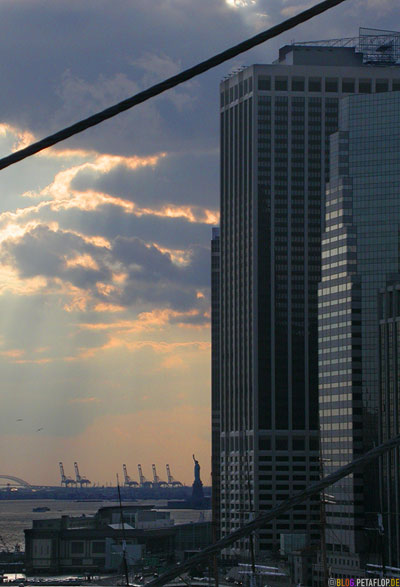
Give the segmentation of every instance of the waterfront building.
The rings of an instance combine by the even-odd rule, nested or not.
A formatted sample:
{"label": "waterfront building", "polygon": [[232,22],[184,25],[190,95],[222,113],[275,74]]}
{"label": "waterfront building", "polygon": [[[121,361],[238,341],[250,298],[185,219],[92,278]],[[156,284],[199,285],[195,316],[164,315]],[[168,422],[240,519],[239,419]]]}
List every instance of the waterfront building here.
{"label": "waterfront building", "polygon": [[[383,389],[383,404],[379,400],[379,360],[378,293],[399,274],[400,178],[400,92],[389,92],[375,95],[355,95],[344,98],[340,105],[339,131],[331,137],[331,171],[326,193],[325,229],[322,241],[322,277],[319,289],[319,393],[322,456],[326,475],[361,455],[379,442],[378,425],[381,407],[385,407],[384,438],[389,437],[387,408],[393,410],[395,405],[385,406],[388,391]],[[378,466],[370,466],[341,480],[329,489],[330,496],[326,508],[326,541],[332,575],[354,565],[364,567],[366,563],[382,564],[382,505],[379,500],[378,481]],[[389,348],[381,360],[391,360],[392,352]],[[393,454],[387,457],[395,464]],[[399,476],[397,472],[392,469],[390,474]]]}
{"label": "waterfront building", "polygon": [[[358,39],[328,42],[296,43],[282,48],[275,64],[246,67],[225,79],[220,85],[221,153],[221,211],[219,267],[219,309],[214,313],[219,322],[218,348],[213,350],[212,368],[217,370],[219,404],[213,416],[219,419],[219,439],[214,438],[213,463],[219,452],[219,466],[212,476],[219,475],[220,499],[219,511],[221,536],[242,526],[253,514],[268,510],[319,478],[318,355],[318,325],[317,292],[321,274],[321,233],[324,219],[325,185],[329,178],[329,136],[338,129],[339,100],[350,94],[385,92],[400,89],[400,76],[390,42],[395,36],[378,31],[361,30]],[[255,544],[257,555],[279,549],[281,534],[306,533],[308,543],[319,539],[319,502],[316,498],[298,506],[257,533]],[[244,555],[249,552],[249,539],[243,539],[226,551],[227,555]]]}
{"label": "waterfront building", "polygon": [[58,518],[33,520],[31,529],[25,529],[25,564],[28,572],[77,573],[94,573],[121,570],[122,564],[122,544],[126,543],[126,554],[129,567],[160,566],[176,561],[182,561],[189,555],[209,545],[211,541],[211,523],[207,521],[175,525],[169,511],[157,511],[148,506],[113,506],[100,508],[94,516],[84,516],[74,517],[65,515]]}

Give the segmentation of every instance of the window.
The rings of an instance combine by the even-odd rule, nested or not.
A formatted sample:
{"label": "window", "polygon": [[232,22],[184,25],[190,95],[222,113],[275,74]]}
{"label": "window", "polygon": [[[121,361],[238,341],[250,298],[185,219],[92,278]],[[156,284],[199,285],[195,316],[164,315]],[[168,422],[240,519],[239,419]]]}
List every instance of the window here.
{"label": "window", "polygon": [[74,541],[72,542],[71,543],[71,554],[83,554],[84,552],[84,542],[82,541]]}
{"label": "window", "polygon": [[271,84],[270,77],[260,76],[258,78],[258,89],[261,90],[270,90],[271,88]]}
{"label": "window", "polygon": [[270,450],[271,448],[271,443],[270,438],[264,438],[260,437],[259,440],[259,450]]}
{"label": "window", "polygon": [[304,438],[293,438],[292,445],[293,443],[293,450],[304,450],[305,448],[305,442]]}
{"label": "window", "polygon": [[285,437],[277,437],[276,440],[276,450],[287,450],[288,448],[288,439]]}
{"label": "window", "polygon": [[287,91],[288,87],[288,82],[286,77],[276,77],[275,80],[275,90],[280,91]]}
{"label": "window", "polygon": [[310,78],[309,80],[308,87],[309,91],[313,91],[320,92],[321,90],[321,78]]}
{"label": "window", "polygon": [[359,82],[359,92],[362,93],[371,93],[371,80],[364,80],[360,79]]}
{"label": "window", "polygon": [[392,81],[392,90],[395,91],[400,91],[400,79],[397,79]]}
{"label": "window", "polygon": [[304,91],[304,78],[293,78],[292,81],[292,91]]}
{"label": "window", "polygon": [[347,93],[354,93],[355,91],[355,83],[354,79],[343,79],[342,84],[342,92]]}
{"label": "window", "polygon": [[93,541],[92,544],[92,554],[101,554],[105,553],[105,541]]}
{"label": "window", "polygon": [[325,91],[328,92],[337,92],[338,90],[338,81],[337,79],[333,79],[327,78],[325,81]]}
{"label": "window", "polygon": [[389,85],[388,80],[382,79],[377,79],[376,82],[376,92],[378,93],[383,92],[387,92],[389,88]]}

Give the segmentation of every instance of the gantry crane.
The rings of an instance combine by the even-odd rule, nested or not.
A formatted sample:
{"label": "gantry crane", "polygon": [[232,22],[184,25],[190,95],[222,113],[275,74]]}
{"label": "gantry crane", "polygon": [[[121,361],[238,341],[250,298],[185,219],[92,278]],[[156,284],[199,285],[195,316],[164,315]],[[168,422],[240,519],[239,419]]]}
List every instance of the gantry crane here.
{"label": "gantry crane", "polygon": [[147,480],[144,476],[142,470],[141,464],[138,464],[139,479],[140,481],[140,487],[151,487],[152,485],[152,483]]}
{"label": "gantry crane", "polygon": [[76,485],[76,481],[70,477],[66,477],[64,470],[63,463],[59,461],[59,465],[61,477],[61,485],[63,485],[64,483],[65,487],[66,487],[70,485]]}
{"label": "gantry crane", "polygon": [[168,486],[173,487],[181,487],[184,485],[179,481],[175,480],[173,476],[171,475],[170,468],[169,464],[166,464],[167,478],[168,482]]}
{"label": "gantry crane", "polygon": [[82,489],[83,484],[87,486],[91,484],[91,481],[85,477],[80,475],[79,471],[78,464],[77,462],[74,462],[74,466],[76,478],[76,484],[79,484]]}
{"label": "gantry crane", "polygon": [[165,481],[161,480],[157,474],[155,464],[152,464],[153,478],[153,486],[156,487],[167,487],[168,485]]}
{"label": "gantry crane", "polygon": [[124,482],[124,486],[132,487],[133,486],[139,486],[139,485],[136,481],[132,480],[128,474],[126,464],[123,464]]}

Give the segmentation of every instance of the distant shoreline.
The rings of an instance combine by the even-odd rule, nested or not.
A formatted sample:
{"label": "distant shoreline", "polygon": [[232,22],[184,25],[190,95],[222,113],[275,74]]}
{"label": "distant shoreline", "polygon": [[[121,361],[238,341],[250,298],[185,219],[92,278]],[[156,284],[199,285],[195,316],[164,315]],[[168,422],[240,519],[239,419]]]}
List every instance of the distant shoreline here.
{"label": "distant shoreline", "polygon": [[[32,488],[10,488],[0,489],[0,500],[14,501],[19,500],[41,500],[48,499],[74,501],[118,501],[118,494],[117,487],[87,487],[83,488],[77,487],[72,488],[56,486],[36,487],[32,486]],[[142,487],[120,487],[122,501],[130,501],[154,499],[161,500],[189,499],[192,494],[192,486],[182,486],[180,487],[164,487],[160,488]],[[206,497],[211,495],[211,487],[204,487],[204,493]]]}

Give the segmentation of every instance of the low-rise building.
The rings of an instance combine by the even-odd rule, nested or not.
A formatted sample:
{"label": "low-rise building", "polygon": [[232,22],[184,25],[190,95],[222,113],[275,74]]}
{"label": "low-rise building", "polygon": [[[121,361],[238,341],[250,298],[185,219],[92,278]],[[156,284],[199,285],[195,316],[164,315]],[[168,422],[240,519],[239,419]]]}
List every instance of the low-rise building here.
{"label": "low-rise building", "polygon": [[62,516],[62,518],[34,520],[31,529],[25,530],[26,569],[30,572],[47,572],[51,573],[113,571],[120,569],[122,562],[122,545],[125,540],[128,566],[139,564],[146,556],[165,561],[183,560],[188,552],[199,550],[211,543],[211,522],[205,522],[175,525],[168,511],[157,511],[148,506],[101,507],[94,516],[82,516],[78,517]]}

